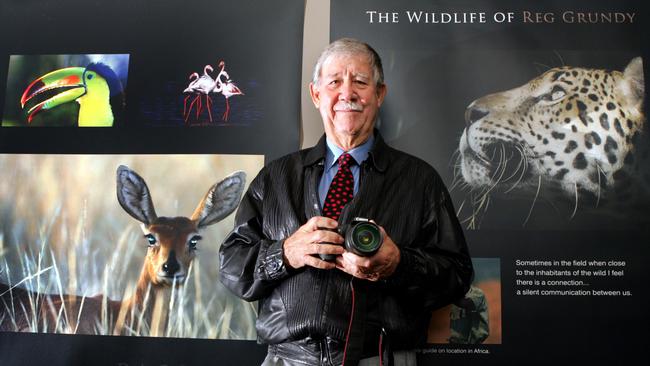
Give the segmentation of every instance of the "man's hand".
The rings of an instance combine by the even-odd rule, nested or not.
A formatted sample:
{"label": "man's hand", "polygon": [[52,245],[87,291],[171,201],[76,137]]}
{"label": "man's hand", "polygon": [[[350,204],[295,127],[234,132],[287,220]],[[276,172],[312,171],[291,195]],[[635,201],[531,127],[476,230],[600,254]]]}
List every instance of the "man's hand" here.
{"label": "man's hand", "polygon": [[320,216],[310,218],[310,220],[284,241],[284,259],[285,265],[295,269],[305,266],[310,266],[321,269],[331,269],[336,268],[335,263],[324,261],[317,257],[318,254],[332,254],[340,257],[345,251],[342,245],[344,238],[335,231],[338,226],[338,222],[332,219]]}
{"label": "man's hand", "polygon": [[383,227],[379,226],[384,238],[383,243],[377,253],[370,257],[363,257],[347,251],[341,256],[336,258],[336,268],[337,268],[355,277],[372,281],[377,281],[380,279],[388,277],[393,274],[401,258],[400,250],[390,237],[386,233]]}

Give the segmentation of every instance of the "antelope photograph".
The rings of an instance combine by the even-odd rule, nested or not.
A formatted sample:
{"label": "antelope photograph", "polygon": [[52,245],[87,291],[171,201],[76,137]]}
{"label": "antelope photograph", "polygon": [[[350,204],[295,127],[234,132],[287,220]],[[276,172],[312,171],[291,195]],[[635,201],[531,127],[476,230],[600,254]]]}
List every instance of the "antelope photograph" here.
{"label": "antelope photograph", "polygon": [[255,309],[230,295],[218,282],[218,246],[233,226],[233,217],[246,186],[246,177],[255,176],[263,164],[263,156],[247,155],[139,155],[22,155],[0,155],[4,181],[0,186],[0,331],[75,334],[232,339],[254,339]]}

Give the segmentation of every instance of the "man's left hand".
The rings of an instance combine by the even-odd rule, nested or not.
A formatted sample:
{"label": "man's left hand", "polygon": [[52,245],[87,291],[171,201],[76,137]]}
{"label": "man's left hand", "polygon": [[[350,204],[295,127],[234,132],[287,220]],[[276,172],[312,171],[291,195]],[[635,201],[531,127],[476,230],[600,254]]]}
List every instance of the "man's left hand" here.
{"label": "man's left hand", "polygon": [[384,238],[383,243],[377,253],[372,256],[368,257],[359,256],[353,253],[347,251],[336,258],[336,267],[341,270],[355,277],[371,281],[376,281],[388,277],[393,274],[401,258],[400,250],[390,237],[386,233],[383,227],[379,226]]}

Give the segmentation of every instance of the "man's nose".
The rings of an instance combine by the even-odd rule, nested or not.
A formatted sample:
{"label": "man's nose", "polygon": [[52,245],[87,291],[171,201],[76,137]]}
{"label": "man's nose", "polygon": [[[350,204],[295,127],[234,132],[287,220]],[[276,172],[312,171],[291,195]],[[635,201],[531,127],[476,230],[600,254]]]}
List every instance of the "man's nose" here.
{"label": "man's nose", "polygon": [[347,80],[343,82],[339,91],[339,100],[348,101],[354,101],[359,97],[354,89],[352,81],[348,80]]}

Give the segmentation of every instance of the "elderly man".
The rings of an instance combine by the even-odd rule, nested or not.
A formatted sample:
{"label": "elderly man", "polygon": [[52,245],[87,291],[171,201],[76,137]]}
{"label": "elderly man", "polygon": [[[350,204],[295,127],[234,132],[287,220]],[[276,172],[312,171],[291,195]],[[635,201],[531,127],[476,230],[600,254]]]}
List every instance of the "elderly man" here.
{"label": "elderly man", "polygon": [[[369,45],[352,39],[341,39],[329,45],[318,60],[310,88],[312,99],[323,119],[325,135],[314,147],[291,154],[268,164],[252,182],[239,207],[234,230],[220,247],[221,282],[239,296],[248,301],[260,301],[256,326],[259,341],[270,345],[264,365],[374,365],[395,360],[396,364],[415,365],[415,354],[411,350],[424,342],[431,311],[460,299],[469,287],[473,271],[465,241],[446,188],[433,168],[421,160],[387,146],[374,126],[386,93],[380,57]],[[358,255],[345,249],[342,231],[357,217],[367,218],[378,224],[384,241],[373,255]]]}

